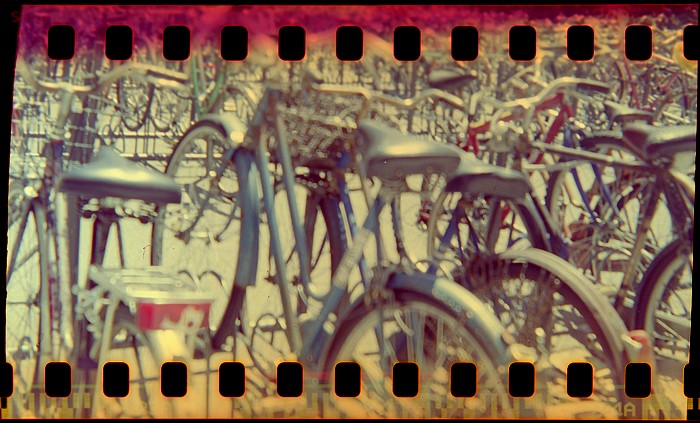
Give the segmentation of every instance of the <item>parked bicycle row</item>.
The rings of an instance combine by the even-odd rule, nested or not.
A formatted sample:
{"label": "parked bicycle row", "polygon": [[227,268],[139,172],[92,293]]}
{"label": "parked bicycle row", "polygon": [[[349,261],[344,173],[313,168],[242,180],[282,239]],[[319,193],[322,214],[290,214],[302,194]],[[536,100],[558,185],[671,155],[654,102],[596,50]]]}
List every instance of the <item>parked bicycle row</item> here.
{"label": "parked bicycle row", "polygon": [[[422,89],[432,86],[447,90],[466,98],[479,91],[504,101],[529,96],[559,76],[573,76],[600,80],[612,86],[607,100],[651,113],[650,119],[662,123],[692,123],[697,113],[697,76],[687,68],[698,64],[686,61],[680,52],[682,27],[667,32],[655,46],[657,50],[650,64],[639,65],[624,59],[621,33],[601,24],[602,34],[612,33],[597,40],[598,49],[594,61],[576,64],[565,57],[565,26],[541,31],[537,57],[531,64],[512,62],[507,53],[507,30],[483,34],[480,38],[482,52],[477,62],[455,62],[448,53],[435,45],[449,45],[445,35],[434,39],[429,34],[425,41],[426,51],[419,62],[402,63],[393,60],[391,40],[366,33],[366,58],[357,63],[344,63],[334,59],[332,32],[312,36],[310,43],[315,46],[308,59],[320,68],[330,82],[370,85],[373,89],[409,98]],[[141,156],[149,157],[156,139],[170,139],[178,137],[196,117],[210,112],[227,111],[250,116],[251,96],[259,98],[264,82],[300,74],[294,70],[305,65],[285,63],[277,59],[274,39],[257,41],[251,46],[257,55],[242,63],[225,63],[218,55],[219,41],[214,33],[202,37],[206,43],[196,45],[194,58],[186,62],[168,62],[162,58],[161,33],[136,45],[132,62],[175,68],[183,73],[170,74],[173,78],[188,82],[185,87],[157,87],[142,81],[120,80],[112,87],[88,100],[90,104],[84,106],[109,116],[110,124],[103,128],[109,138],[121,139],[122,150],[138,151],[136,144],[143,144]],[[45,43],[31,43],[32,51],[26,51],[27,62],[37,71],[37,77],[63,80],[67,77],[75,83],[104,73],[119,63],[105,60],[100,50],[104,40],[100,40],[94,51],[84,51],[75,60],[59,62],[46,59]],[[18,118],[17,126],[26,127],[36,113],[49,117],[56,108],[55,99],[42,97],[25,100],[28,118]],[[602,112],[591,107],[576,111],[590,125],[603,116]],[[22,114],[22,103],[18,101],[17,114]],[[46,34],[47,28],[34,34]],[[38,137],[46,135],[38,128]]]}
{"label": "parked bicycle row", "polygon": [[[14,413],[50,416],[58,410],[39,407],[27,399],[42,388],[44,363],[60,359],[75,363],[81,382],[99,386],[102,364],[116,359],[130,363],[131,397],[107,399],[96,390],[90,405],[93,416],[206,416],[210,401],[184,415],[175,400],[157,397],[159,363],[184,360],[193,369],[216,354],[245,354],[259,378],[251,381],[251,402],[274,395],[275,365],[284,360],[299,360],[310,373],[322,375],[308,391],[319,395],[318,415],[353,417],[463,417],[466,409],[476,417],[512,417],[519,406],[506,392],[509,362],[534,362],[538,387],[531,402],[533,417],[623,417],[625,365],[633,360],[651,362],[654,369],[652,416],[672,417],[683,411],[682,370],[688,359],[694,213],[695,125],[669,121],[620,103],[613,80],[582,75],[549,75],[540,63],[499,85],[468,74],[410,64],[412,83],[382,69],[355,63],[340,73],[333,62],[311,53],[303,63],[241,64],[234,79],[209,74],[210,50],[196,50],[189,71],[156,66],[143,56],[80,84],[42,80],[25,56],[18,57],[18,123],[13,141],[8,224],[8,357],[15,369]],[[161,120],[152,137],[171,140],[156,147],[161,169],[146,168],[120,146],[118,133],[98,131],[113,119],[136,135]],[[413,361],[421,368],[421,395],[409,402],[391,395],[392,364]],[[475,362],[479,364],[477,396],[465,399],[449,395],[448,377],[453,362]],[[362,393],[355,399],[332,395],[335,363],[353,361],[362,367]],[[583,400],[566,395],[566,367],[572,361],[589,361],[594,367],[593,395]],[[136,219],[150,230],[148,267],[135,267],[125,260],[134,231],[122,229]],[[47,134],[40,151],[25,140],[32,127]],[[30,112],[33,98],[52,106],[52,112]],[[28,157],[41,169],[32,174],[24,164]],[[111,234],[116,236],[116,253],[107,251]],[[78,146],[71,125],[85,133]],[[110,106],[94,107],[95,96]]]}

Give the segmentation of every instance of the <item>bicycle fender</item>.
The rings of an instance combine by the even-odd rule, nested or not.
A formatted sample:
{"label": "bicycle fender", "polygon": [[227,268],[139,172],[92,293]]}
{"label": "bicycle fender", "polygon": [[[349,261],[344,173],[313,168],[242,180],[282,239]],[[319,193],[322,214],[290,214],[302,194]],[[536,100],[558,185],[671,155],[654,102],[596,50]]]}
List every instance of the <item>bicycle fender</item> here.
{"label": "bicycle fender", "polygon": [[234,155],[233,160],[239,172],[239,188],[241,207],[245,212],[242,218],[241,225],[250,229],[241,231],[242,238],[240,242],[241,248],[245,248],[251,252],[247,260],[238,260],[238,266],[235,277],[235,283],[241,286],[251,286],[255,285],[257,275],[260,225],[259,206],[260,202],[258,181],[259,177],[253,153],[247,149],[241,148]]}
{"label": "bicycle fender", "polygon": [[560,275],[570,275],[564,280],[559,281],[564,284],[588,306],[592,314],[600,321],[607,321],[608,325],[601,325],[604,331],[607,327],[611,329],[606,335],[618,357],[623,353],[626,359],[630,354],[630,346],[623,341],[623,337],[628,331],[622,319],[606,297],[594,287],[592,283],[574,266],[560,257],[545,251],[533,249],[519,251],[509,250],[499,255],[501,259],[511,260],[515,263],[531,263]]}
{"label": "bicycle fender", "polygon": [[507,356],[507,347],[512,343],[502,336],[507,333],[500,321],[476,295],[449,279],[418,273],[416,274],[394,274],[389,280],[387,285],[391,290],[412,291],[422,296],[434,297],[452,309],[455,314],[463,317],[462,321],[466,327],[480,338],[485,345],[489,345],[495,347],[502,358]]}
{"label": "bicycle fender", "polygon": [[[388,292],[400,292],[404,294],[412,294],[419,298],[423,297],[434,298],[452,309],[456,315],[461,317],[461,322],[475,337],[481,341],[481,346],[495,363],[499,373],[504,377],[508,371],[508,365],[513,361],[519,361],[519,353],[522,349],[509,334],[497,318],[478,297],[456,283],[445,278],[436,278],[435,276],[421,273],[412,274],[395,274],[390,277],[387,283]],[[366,295],[360,295],[338,318],[339,322],[351,320],[353,316],[365,314],[371,308],[375,307],[374,302],[366,302]],[[316,348],[310,350],[319,352],[317,359],[326,364],[334,342],[328,342],[336,335],[324,331],[317,341]],[[534,361],[536,357],[529,355],[526,359]]]}
{"label": "bicycle fender", "polygon": [[204,122],[208,122],[220,127],[222,131],[226,134],[228,140],[232,146],[240,146],[244,141],[248,129],[247,125],[243,123],[237,115],[233,113],[219,113],[215,114],[204,114],[198,121],[198,123]]}

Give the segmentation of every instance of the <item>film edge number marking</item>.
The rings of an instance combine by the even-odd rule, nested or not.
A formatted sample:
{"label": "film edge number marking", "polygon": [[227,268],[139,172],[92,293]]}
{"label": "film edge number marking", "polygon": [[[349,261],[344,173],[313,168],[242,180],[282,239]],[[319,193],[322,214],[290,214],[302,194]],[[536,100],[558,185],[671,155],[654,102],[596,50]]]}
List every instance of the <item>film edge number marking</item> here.
{"label": "film edge number marking", "polygon": [[[450,387],[453,397],[474,397],[478,389],[477,381],[478,363],[457,362],[452,365],[450,377]],[[513,361],[509,368],[509,394],[515,398],[526,398],[535,395],[535,365],[529,362]],[[625,393],[630,398],[647,398],[652,392],[651,366],[644,362],[630,362],[625,369]],[[237,361],[225,361],[219,365],[219,392],[222,397],[243,397],[245,390],[245,365]],[[48,362],[45,367],[46,385],[46,395],[50,397],[63,398],[71,395],[72,370],[69,362]],[[182,362],[172,361],[161,364],[161,392],[164,397],[184,397],[187,392],[187,365]],[[398,362],[392,367],[395,397],[414,397],[420,393],[419,381],[420,368],[415,362]],[[103,392],[106,397],[124,397],[129,394],[128,387],[129,364],[122,362],[106,362],[103,368]],[[341,362],[336,364],[336,381],[334,389],[338,397],[357,397],[360,393],[360,365],[353,362]],[[299,397],[303,395],[303,365],[297,362],[283,362],[277,365],[277,376],[284,386],[278,393],[280,397]],[[567,394],[573,398],[590,396],[581,393],[580,383],[592,390],[594,368],[590,362],[574,361],[567,366]],[[13,366],[5,361],[0,368],[0,395],[8,399],[13,393]],[[224,383],[224,379],[235,383]]]}

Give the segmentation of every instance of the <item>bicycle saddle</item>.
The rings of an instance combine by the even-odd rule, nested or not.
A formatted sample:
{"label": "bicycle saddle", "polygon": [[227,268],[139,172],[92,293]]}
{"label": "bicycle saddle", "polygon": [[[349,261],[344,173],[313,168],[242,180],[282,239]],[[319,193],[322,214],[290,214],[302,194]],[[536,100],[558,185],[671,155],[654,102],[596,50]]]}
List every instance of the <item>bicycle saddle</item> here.
{"label": "bicycle saddle", "polygon": [[180,186],[170,177],[122,157],[113,148],[104,146],[99,150],[95,159],[82,166],[63,173],[58,183],[58,189],[63,192],[70,192],[95,198],[112,197],[142,200],[149,203],[165,204],[170,203],[179,203],[181,198]]}
{"label": "bicycle saddle", "polygon": [[528,176],[522,172],[486,163],[465,152],[464,157],[457,169],[448,176],[445,191],[484,196],[495,196],[507,199],[517,199],[522,198],[531,191],[531,187]]}
{"label": "bicycle saddle", "polygon": [[685,125],[662,127],[658,127],[636,122],[628,125],[623,128],[623,141],[626,147],[638,155],[642,160],[649,161],[660,158],[669,158],[678,153],[687,152],[695,152],[696,144],[696,133],[697,129],[696,125]]}
{"label": "bicycle saddle", "polygon": [[606,114],[607,114],[612,122],[625,122],[629,120],[642,120],[650,124],[653,118],[653,113],[642,110],[636,109],[610,101],[605,101],[604,104]]}
{"label": "bicycle saddle", "polygon": [[451,70],[436,70],[431,72],[428,77],[428,83],[430,87],[446,91],[458,89],[472,81],[478,78],[477,74],[475,72],[467,73],[459,72]]}
{"label": "bicycle saddle", "polygon": [[358,124],[357,133],[359,142],[367,172],[367,176],[392,181],[400,180],[409,175],[426,175],[452,172],[457,168],[464,154],[458,147],[425,139],[417,136],[406,135],[396,130],[372,121],[363,121]]}

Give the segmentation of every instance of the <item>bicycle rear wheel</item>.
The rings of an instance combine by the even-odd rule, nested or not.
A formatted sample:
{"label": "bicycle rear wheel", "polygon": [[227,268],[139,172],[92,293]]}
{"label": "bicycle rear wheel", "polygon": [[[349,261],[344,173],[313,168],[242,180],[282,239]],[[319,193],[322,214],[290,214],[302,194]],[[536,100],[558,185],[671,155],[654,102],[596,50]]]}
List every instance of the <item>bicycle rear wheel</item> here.
{"label": "bicycle rear wheel", "polygon": [[174,89],[166,88],[154,89],[152,95],[153,97],[150,103],[149,117],[156,131],[173,133],[180,136],[191,123],[193,117],[194,99],[190,97],[183,96]]}
{"label": "bicycle rear wheel", "polygon": [[[355,310],[338,329],[327,358],[324,375],[330,375],[330,387],[335,385],[335,364],[341,362],[355,362],[361,366],[361,394],[355,398],[340,398],[329,392],[331,408],[325,417],[374,418],[419,417],[495,417],[509,415],[511,406],[506,380],[507,356],[495,352],[494,346],[484,345],[486,338],[467,329],[462,318],[443,302],[414,292],[404,291],[392,291],[394,298],[389,303]],[[449,384],[451,367],[455,362],[470,362],[478,365],[477,395],[468,399],[451,396]],[[412,398],[397,398],[392,391],[392,368],[395,363],[408,361],[419,364],[419,396]]]}
{"label": "bicycle rear wheel", "polygon": [[[603,296],[593,289],[588,281],[566,261],[550,253],[540,250],[531,249],[524,251],[510,251],[494,256],[478,256],[453,271],[455,280],[485,302],[500,319],[502,324],[518,343],[537,350],[535,403],[547,418],[574,418],[578,417],[617,418],[616,408],[625,396],[622,391],[624,368],[628,361],[623,338],[627,331],[623,322]],[[580,361],[590,362],[594,369],[593,393],[590,397],[583,399],[569,397],[566,390],[567,364]],[[598,414],[594,416],[589,414],[592,403]]]}
{"label": "bicycle rear wheel", "polygon": [[148,113],[151,105],[155,90],[154,86],[128,77],[117,82],[117,101],[122,111],[122,122],[125,128],[131,131],[138,131],[146,122]]}
{"label": "bicycle rear wheel", "polygon": [[[644,209],[649,203],[650,190],[656,186],[656,177],[642,172],[590,163],[583,163],[570,170],[552,174],[547,189],[546,205],[554,223],[571,242],[569,249],[569,261],[581,270],[595,282],[618,288],[624,272],[628,270],[631,250],[637,237],[636,233],[643,217]],[[667,199],[662,195],[651,225],[637,270],[638,276],[633,281],[637,283],[655,255],[673,239],[676,220],[673,210],[669,209]],[[622,140],[616,135],[605,133],[581,140],[581,147],[588,151],[609,155],[619,160],[636,160],[635,156],[622,146]]]}
{"label": "bicycle rear wheel", "polygon": [[209,325],[214,335],[214,347],[219,348],[233,332],[242,307],[245,287],[254,283],[258,257],[259,203],[257,199],[256,170],[252,163],[252,154],[246,150],[237,150],[228,162],[224,162],[226,152],[232,147],[229,143],[226,131],[220,126],[212,122],[204,121],[196,124],[186,132],[175,149],[167,166],[166,173],[182,186],[183,194],[181,203],[158,208],[158,217],[153,227],[152,246],[152,261],[154,265],[165,266],[170,271],[187,273],[197,279],[213,272],[218,277],[206,279],[217,282],[203,288],[217,291],[220,297],[212,306]]}
{"label": "bicycle rear wheel", "polygon": [[[655,371],[659,378],[659,382],[669,399],[679,410],[683,410],[686,400],[682,392],[683,369],[689,359],[692,301],[692,273],[693,245],[692,238],[676,240],[663,249],[650,265],[642,280],[640,289],[635,306],[635,328],[644,330],[651,336],[652,344],[656,358],[656,367]],[[683,418],[679,413],[678,418]]]}

